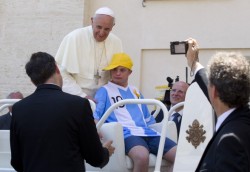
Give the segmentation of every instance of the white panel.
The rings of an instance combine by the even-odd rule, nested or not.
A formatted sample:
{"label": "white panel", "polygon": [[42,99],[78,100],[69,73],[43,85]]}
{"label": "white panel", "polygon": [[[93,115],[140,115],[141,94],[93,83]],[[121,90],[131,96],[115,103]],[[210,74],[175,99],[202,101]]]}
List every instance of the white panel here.
{"label": "white panel", "polygon": [[[175,162],[174,169],[175,172],[194,172],[206,147],[208,143],[212,137],[214,132],[214,117],[212,107],[207,98],[202,91],[196,82],[189,87],[186,96],[185,103],[183,113],[182,121],[181,125]],[[192,141],[188,142],[187,138],[192,136],[186,132],[193,133],[197,129],[199,129],[200,133],[193,134],[196,142],[202,137],[200,136],[205,136],[204,142],[200,142],[200,143],[197,147],[193,146]],[[193,120],[197,120],[199,123],[199,128],[195,128],[193,125]],[[205,134],[202,134],[204,131],[205,130]]]}

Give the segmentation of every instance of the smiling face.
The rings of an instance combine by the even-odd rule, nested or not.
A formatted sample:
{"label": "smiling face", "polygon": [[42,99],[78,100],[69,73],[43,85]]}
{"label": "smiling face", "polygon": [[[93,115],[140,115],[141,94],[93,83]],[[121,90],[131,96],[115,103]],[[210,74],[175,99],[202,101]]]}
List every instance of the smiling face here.
{"label": "smiling face", "polygon": [[183,102],[185,99],[186,92],[189,86],[187,83],[180,81],[175,83],[174,83],[172,88],[170,92],[170,101],[172,105],[174,105],[180,102]]}
{"label": "smiling face", "polygon": [[114,18],[108,15],[98,14],[91,18],[92,23],[93,35],[95,39],[97,42],[101,42],[105,40],[108,36],[114,25]]}
{"label": "smiling face", "polygon": [[111,70],[110,69],[111,78],[111,82],[112,82],[118,85],[125,87],[128,85],[128,80],[129,76],[132,72],[131,70],[125,67],[119,66],[115,68]]}

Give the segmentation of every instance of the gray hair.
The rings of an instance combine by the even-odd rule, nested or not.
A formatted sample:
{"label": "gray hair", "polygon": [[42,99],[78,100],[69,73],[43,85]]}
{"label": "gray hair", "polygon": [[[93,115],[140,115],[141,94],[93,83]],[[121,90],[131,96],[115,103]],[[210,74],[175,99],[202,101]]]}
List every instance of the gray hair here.
{"label": "gray hair", "polygon": [[246,58],[240,53],[234,52],[219,52],[214,55],[211,59],[208,64],[208,72],[209,84],[214,86],[218,90],[219,98],[226,104],[230,107],[238,107],[247,105],[249,101],[250,93],[250,65]]}

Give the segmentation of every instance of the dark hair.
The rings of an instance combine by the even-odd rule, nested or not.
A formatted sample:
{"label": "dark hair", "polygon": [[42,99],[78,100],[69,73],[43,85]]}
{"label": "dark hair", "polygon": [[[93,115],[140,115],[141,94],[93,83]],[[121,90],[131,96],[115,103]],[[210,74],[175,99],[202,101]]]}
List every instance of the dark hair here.
{"label": "dark hair", "polygon": [[43,52],[38,52],[32,54],[30,59],[25,66],[26,72],[28,76],[29,76],[31,80],[36,86],[44,83],[55,73],[56,69],[56,63],[54,57],[47,53]]}

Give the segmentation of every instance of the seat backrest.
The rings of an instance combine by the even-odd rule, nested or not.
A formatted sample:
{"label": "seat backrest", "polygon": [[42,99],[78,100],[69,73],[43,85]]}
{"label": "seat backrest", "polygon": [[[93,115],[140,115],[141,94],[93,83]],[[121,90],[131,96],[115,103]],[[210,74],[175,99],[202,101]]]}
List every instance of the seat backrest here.
{"label": "seat backrest", "polygon": [[0,130],[0,171],[2,167],[3,168],[12,168],[12,166],[10,164],[11,153],[10,150],[9,134],[9,130]]}
{"label": "seat backrest", "polygon": [[1,99],[0,102],[0,112],[6,108],[13,105],[15,103],[19,101],[20,100],[22,99]]}
{"label": "seat backrest", "polygon": [[174,172],[194,172],[204,151],[214,132],[214,115],[212,107],[210,103],[196,82],[195,82],[190,85],[187,91],[184,106],[182,119],[179,137],[174,168]]}
{"label": "seat backrest", "polygon": [[[86,164],[86,171],[104,171],[123,172],[132,171],[133,165],[131,159],[127,156],[125,154],[124,141],[122,125],[116,122],[112,123],[104,123],[111,112],[119,106],[126,104],[144,104],[155,105],[159,106],[168,120],[168,112],[164,104],[158,100],[152,99],[126,99],[118,102],[114,104],[108,109],[100,120],[97,124],[97,129],[102,132],[104,138],[113,140],[113,144],[115,147],[115,152],[111,157],[109,163],[101,170],[97,168],[92,167],[88,164]],[[158,172],[160,168],[165,170],[171,167],[171,163],[164,161],[162,163],[162,157],[163,151],[163,147],[165,140],[166,135],[171,135],[167,132],[168,128],[174,128],[176,134],[175,124],[166,120],[163,120],[160,127],[156,126],[152,126],[152,128],[157,128],[161,130],[161,137],[160,144],[157,157],[151,153],[149,159],[149,171],[153,171],[155,168]],[[165,166],[160,166],[163,164]],[[175,140],[177,139],[172,139]]]}
{"label": "seat backrest", "polygon": [[[10,131],[8,130],[0,130],[0,172],[5,172],[15,171],[12,167],[10,163],[11,156],[10,145]],[[13,105],[15,103],[21,99],[1,99],[0,102],[0,112],[6,108]]]}

